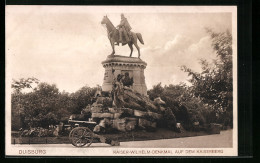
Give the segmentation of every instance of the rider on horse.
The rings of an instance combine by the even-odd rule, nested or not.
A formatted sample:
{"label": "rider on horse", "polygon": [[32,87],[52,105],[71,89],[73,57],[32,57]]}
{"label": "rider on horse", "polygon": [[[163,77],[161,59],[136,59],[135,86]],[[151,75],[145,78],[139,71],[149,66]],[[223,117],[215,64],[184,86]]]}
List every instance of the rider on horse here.
{"label": "rider on horse", "polygon": [[[119,29],[119,40],[117,44],[118,46],[120,42],[123,44],[124,44],[128,43],[131,39],[130,36],[131,38],[131,34],[130,30],[132,29],[130,25],[127,20],[128,19],[124,17],[124,14],[121,14],[121,21],[119,25],[117,26]],[[124,39],[125,37],[124,41],[122,38],[123,38],[122,36],[124,33]]]}
{"label": "rider on horse", "polygon": [[[137,41],[138,39],[141,44],[144,44],[141,33],[136,33],[131,31],[130,32],[131,28],[127,20],[124,16],[125,15],[121,14],[121,23],[116,27],[120,28],[117,30],[115,26],[112,23],[107,16],[104,16],[101,22],[101,24],[105,24],[107,29],[108,38],[109,40],[113,51],[112,51],[111,55],[112,57],[115,53],[115,43],[119,43],[117,44],[118,46],[121,41],[122,45],[128,44],[129,47],[131,51],[130,53],[130,57],[132,57],[133,48],[133,44],[135,46],[138,51],[138,56],[140,59],[140,49],[137,43]],[[119,36],[120,33],[120,38]]]}

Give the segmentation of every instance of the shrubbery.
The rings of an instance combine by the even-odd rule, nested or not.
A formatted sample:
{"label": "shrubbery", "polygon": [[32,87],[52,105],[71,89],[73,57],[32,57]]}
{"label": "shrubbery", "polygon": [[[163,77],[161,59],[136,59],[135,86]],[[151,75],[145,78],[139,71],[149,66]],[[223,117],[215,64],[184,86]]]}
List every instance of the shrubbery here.
{"label": "shrubbery", "polygon": [[[86,86],[81,88],[81,89],[74,93],[60,92],[56,86],[45,83],[39,83],[36,88],[34,88],[32,92],[26,93],[22,93],[20,89],[15,89],[14,93],[12,93],[12,129],[17,130],[21,128],[26,129],[26,128],[39,127],[48,128],[49,125],[54,125],[60,122],[67,122],[71,114],[80,114],[83,108],[84,108],[89,104],[91,104],[91,100],[94,95],[96,88],[91,88]],[[15,81],[16,85],[18,85],[19,81]],[[22,82],[27,81],[23,79]]]}
{"label": "shrubbery", "polygon": [[148,92],[149,97],[153,100],[157,97],[159,97],[166,102],[166,106],[172,109],[172,112],[175,114],[177,121],[182,122],[186,126],[191,126],[195,122],[199,122],[200,125],[212,123],[219,123],[225,126],[233,126],[233,98],[232,94],[233,90],[232,65],[232,37],[229,31],[222,33],[216,33],[209,29],[206,30],[210,34],[212,41],[212,46],[216,53],[218,59],[214,60],[212,64],[209,64],[208,61],[201,59],[200,62],[203,70],[201,73],[195,72],[189,68],[185,66],[180,67],[182,70],[188,73],[191,78],[189,81],[193,86],[186,86],[185,84],[171,85],[162,87],[160,83],[156,85],[150,90]]}

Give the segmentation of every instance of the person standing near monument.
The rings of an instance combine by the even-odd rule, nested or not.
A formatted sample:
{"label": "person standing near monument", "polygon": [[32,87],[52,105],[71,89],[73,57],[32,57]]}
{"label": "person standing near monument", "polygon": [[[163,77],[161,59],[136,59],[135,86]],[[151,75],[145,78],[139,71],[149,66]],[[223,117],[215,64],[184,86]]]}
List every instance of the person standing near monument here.
{"label": "person standing near monument", "polygon": [[[131,32],[130,32],[132,28],[131,27],[129,23],[128,22],[127,18],[125,18],[124,14],[121,14],[121,21],[119,25],[117,26],[119,29],[119,39],[118,46],[120,42],[123,44],[124,44],[130,41],[131,39],[130,40],[131,34]],[[123,40],[123,33],[124,35],[125,40]]]}

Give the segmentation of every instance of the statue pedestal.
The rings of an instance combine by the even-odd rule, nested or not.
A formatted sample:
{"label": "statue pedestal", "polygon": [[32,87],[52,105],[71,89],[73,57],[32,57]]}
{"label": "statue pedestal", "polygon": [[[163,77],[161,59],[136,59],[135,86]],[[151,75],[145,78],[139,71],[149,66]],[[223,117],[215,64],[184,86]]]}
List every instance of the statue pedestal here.
{"label": "statue pedestal", "polygon": [[[147,88],[145,82],[144,70],[148,64],[138,58],[115,55],[113,56],[108,56],[106,60],[102,62],[102,64],[105,69],[104,79],[103,82],[102,87],[102,91],[109,92],[112,90],[112,83],[115,77],[119,74],[125,75],[126,71],[127,73],[128,71],[130,78],[133,78],[133,84],[131,88],[133,89],[142,95],[147,95]],[[114,74],[112,73],[112,69],[115,69]]]}

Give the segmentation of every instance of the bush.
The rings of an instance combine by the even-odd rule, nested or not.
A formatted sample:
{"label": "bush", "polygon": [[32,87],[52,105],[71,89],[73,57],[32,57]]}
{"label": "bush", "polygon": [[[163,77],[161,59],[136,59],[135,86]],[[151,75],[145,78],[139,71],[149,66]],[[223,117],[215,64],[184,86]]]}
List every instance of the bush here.
{"label": "bush", "polygon": [[12,116],[11,125],[11,130],[13,131],[17,131],[21,128],[22,128],[21,120],[19,116]]}
{"label": "bush", "polygon": [[218,123],[221,123],[225,125],[232,125],[233,121],[232,120],[233,104],[232,106],[233,100],[233,86],[232,63],[232,36],[229,31],[218,33],[215,32],[210,29],[206,29],[211,38],[212,44],[211,44],[217,58],[210,63],[204,59],[201,59],[200,61],[202,72],[196,72],[185,66],[182,66],[181,69],[185,72],[187,72],[190,77],[189,82],[192,84],[191,91],[194,96],[200,98],[203,103],[206,104],[215,110],[215,113],[220,115],[217,118]]}

